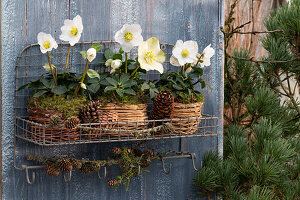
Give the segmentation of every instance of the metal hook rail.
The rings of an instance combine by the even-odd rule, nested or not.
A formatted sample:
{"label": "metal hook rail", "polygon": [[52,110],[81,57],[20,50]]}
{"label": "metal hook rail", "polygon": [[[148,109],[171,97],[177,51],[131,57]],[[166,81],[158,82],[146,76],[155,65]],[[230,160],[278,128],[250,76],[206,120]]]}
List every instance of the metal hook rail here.
{"label": "metal hook rail", "polygon": [[161,159],[160,159],[162,163],[162,169],[165,174],[169,174],[171,172],[172,166],[172,162],[169,163],[169,166],[167,170],[166,168],[165,160],[172,159],[180,159],[187,158],[192,160],[192,164],[193,168],[195,171],[199,171],[201,169],[202,161],[200,163],[200,168],[197,168],[195,164],[196,154],[194,153],[190,153],[187,155],[179,155],[171,156],[161,157]]}

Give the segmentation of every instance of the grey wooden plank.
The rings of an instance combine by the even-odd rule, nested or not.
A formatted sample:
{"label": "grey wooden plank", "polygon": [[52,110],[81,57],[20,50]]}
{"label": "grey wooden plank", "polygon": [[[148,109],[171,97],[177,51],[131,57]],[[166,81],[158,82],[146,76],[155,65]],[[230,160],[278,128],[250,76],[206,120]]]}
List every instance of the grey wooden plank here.
{"label": "grey wooden plank", "polygon": [[[26,27],[24,23],[26,19],[25,4],[19,1],[1,1],[1,53],[2,75],[1,79],[2,83],[2,124],[2,199],[26,199],[26,193],[27,187],[24,183],[24,173],[15,170],[13,166],[13,132],[14,126],[12,122],[14,121],[14,112],[13,108],[14,98],[14,84],[13,80],[15,75],[14,71],[15,59],[26,40]],[[17,186],[18,190],[13,189]]]}

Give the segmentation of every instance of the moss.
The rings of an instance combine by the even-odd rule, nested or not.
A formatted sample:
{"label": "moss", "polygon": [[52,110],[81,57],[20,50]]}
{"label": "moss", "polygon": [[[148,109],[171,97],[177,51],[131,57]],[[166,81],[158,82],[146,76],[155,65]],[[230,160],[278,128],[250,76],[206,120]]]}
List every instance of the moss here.
{"label": "moss", "polygon": [[75,98],[71,99],[65,99],[64,97],[55,95],[53,96],[47,95],[43,95],[39,97],[34,97],[29,100],[28,103],[28,107],[36,107],[42,109],[56,110],[57,111],[61,113],[63,113],[64,117],[67,118],[73,116],[78,116],[81,109],[83,105],[87,104],[89,102],[85,96],[79,96]]}

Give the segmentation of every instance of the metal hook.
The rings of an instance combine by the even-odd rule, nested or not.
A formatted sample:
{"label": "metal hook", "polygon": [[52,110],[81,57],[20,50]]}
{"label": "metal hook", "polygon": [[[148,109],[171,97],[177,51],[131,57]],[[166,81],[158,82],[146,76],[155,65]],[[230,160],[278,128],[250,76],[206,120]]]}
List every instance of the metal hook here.
{"label": "metal hook", "polygon": [[100,180],[106,178],[107,174],[107,170],[105,166],[104,169],[104,175],[102,178],[100,174],[101,168],[101,166],[98,172],[97,171],[98,177]]}
{"label": "metal hook", "polygon": [[201,167],[201,165],[199,169],[197,168],[195,164],[196,154],[194,153],[189,154],[191,155],[192,163],[193,167],[195,171],[199,171]]}
{"label": "metal hook", "polygon": [[25,167],[26,177],[27,183],[29,184],[33,184],[35,181],[35,172],[32,172],[32,182],[29,177],[29,172],[27,167]]}
{"label": "metal hook", "polygon": [[141,173],[141,167],[142,166],[138,165],[138,177]]}
{"label": "metal hook", "polygon": [[[63,174],[64,180],[66,183],[71,181],[72,174],[72,170],[68,172],[66,172]],[[68,179],[66,177],[66,173],[68,173],[69,174]]]}
{"label": "metal hook", "polygon": [[171,172],[172,164],[173,163],[169,163],[169,170],[166,170],[164,160],[165,159],[161,158],[162,166],[162,168],[165,174],[169,174]]}

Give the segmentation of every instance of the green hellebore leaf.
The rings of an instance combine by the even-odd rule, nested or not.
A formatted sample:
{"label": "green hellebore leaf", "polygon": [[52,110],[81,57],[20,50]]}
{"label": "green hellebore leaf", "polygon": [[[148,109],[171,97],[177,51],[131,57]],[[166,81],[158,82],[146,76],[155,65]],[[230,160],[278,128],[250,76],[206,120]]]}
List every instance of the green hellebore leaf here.
{"label": "green hellebore leaf", "polygon": [[150,92],[150,97],[151,99],[155,97],[156,93],[152,90],[150,90],[149,94]]}
{"label": "green hellebore leaf", "polygon": [[92,48],[96,49],[96,51],[98,51],[102,48],[102,44],[98,43],[95,44],[94,45],[93,43]]}
{"label": "green hellebore leaf", "polygon": [[115,59],[119,59],[122,60],[122,55],[120,54],[114,54],[113,57],[114,61]]}
{"label": "green hellebore leaf", "polygon": [[87,51],[80,51],[80,53],[85,60],[87,57]]}
{"label": "green hellebore leaf", "polygon": [[56,87],[52,89],[52,92],[58,95],[60,95],[64,94],[67,90],[65,86],[58,85],[60,86],[56,86]]}
{"label": "green hellebore leaf", "polygon": [[100,75],[99,75],[97,71],[96,73],[96,71],[92,69],[88,69],[87,71],[87,75],[91,78],[93,79],[94,78],[98,78],[100,81]]}
{"label": "green hellebore leaf", "polygon": [[108,48],[106,50],[105,48],[104,55],[107,60],[113,57],[114,54],[112,50]]}
{"label": "green hellebore leaf", "polygon": [[122,89],[116,89],[117,94],[121,97],[123,97],[124,93]]}
{"label": "green hellebore leaf", "polygon": [[206,84],[203,80],[201,83],[201,87],[202,89],[205,88]]}
{"label": "green hellebore leaf", "polygon": [[142,90],[145,90],[150,88],[149,84],[148,84],[144,82],[141,87]]}
{"label": "green hellebore leaf", "polygon": [[24,85],[19,88],[18,88],[17,92],[18,91],[28,88],[30,85],[30,83],[28,83]]}
{"label": "green hellebore leaf", "polygon": [[46,90],[41,90],[33,94],[33,97],[38,97],[46,93],[48,91]]}
{"label": "green hellebore leaf", "polygon": [[122,46],[119,50],[119,53],[122,54],[124,53],[123,48],[122,50]]}
{"label": "green hellebore leaf", "polygon": [[93,93],[97,93],[97,92],[100,88],[100,84],[99,84],[95,83],[97,84],[92,84],[88,86],[88,90]]}
{"label": "green hellebore leaf", "polygon": [[117,80],[114,79],[110,77],[106,78],[106,81],[112,85],[116,87],[117,87],[118,83]]}
{"label": "green hellebore leaf", "polygon": [[125,89],[124,92],[125,93],[132,95],[136,95],[136,92],[131,88],[127,88],[129,89]]}
{"label": "green hellebore leaf", "polygon": [[130,78],[131,77],[127,74],[122,74],[120,78],[120,83],[123,84],[129,80]]}
{"label": "green hellebore leaf", "polygon": [[50,58],[55,58],[51,55],[49,55]]}
{"label": "green hellebore leaf", "polygon": [[104,91],[105,92],[111,91],[116,89],[114,88],[116,87],[111,86],[107,86]]}

